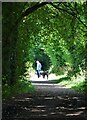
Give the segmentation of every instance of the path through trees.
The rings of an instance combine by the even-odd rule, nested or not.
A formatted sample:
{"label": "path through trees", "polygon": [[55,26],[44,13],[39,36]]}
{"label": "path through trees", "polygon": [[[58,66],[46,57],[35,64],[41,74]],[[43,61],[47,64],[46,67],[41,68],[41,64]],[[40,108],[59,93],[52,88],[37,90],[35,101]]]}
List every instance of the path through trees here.
{"label": "path through trees", "polygon": [[43,118],[58,118],[60,120],[78,120],[76,119],[82,120],[86,120],[86,110],[85,95],[82,93],[80,93],[72,89],[62,87],[48,81],[44,81],[44,83],[40,81],[39,82],[35,81],[37,82],[32,83],[35,87],[35,92],[32,94],[22,94],[17,97],[12,99],[11,101],[6,103],[7,102],[3,101],[3,118],[2,120],[12,119],[13,120],[27,120],[31,118],[36,118],[34,119]]}

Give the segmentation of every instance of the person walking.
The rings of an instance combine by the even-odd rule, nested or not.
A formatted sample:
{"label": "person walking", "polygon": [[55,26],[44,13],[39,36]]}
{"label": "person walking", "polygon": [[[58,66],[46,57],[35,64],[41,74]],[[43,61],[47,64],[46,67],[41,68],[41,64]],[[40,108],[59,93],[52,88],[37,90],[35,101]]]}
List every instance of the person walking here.
{"label": "person walking", "polygon": [[40,77],[40,73],[42,66],[41,64],[37,59],[36,64],[37,62],[37,68],[36,68],[38,79]]}

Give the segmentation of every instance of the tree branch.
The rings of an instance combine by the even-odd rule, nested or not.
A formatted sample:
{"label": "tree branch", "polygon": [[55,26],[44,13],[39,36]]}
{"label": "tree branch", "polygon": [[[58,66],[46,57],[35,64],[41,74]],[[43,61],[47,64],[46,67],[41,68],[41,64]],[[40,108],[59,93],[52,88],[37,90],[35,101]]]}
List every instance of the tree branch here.
{"label": "tree branch", "polygon": [[57,6],[52,3],[50,3],[53,7],[59,10],[61,10],[73,16],[73,13],[68,11],[65,9],[63,9]]}
{"label": "tree branch", "polygon": [[23,12],[17,22],[19,23],[19,22],[23,17],[27,16],[36,10],[45,5],[49,3],[47,2],[44,2],[40,3],[36,3],[34,6],[30,7]]}
{"label": "tree branch", "polygon": [[[20,16],[16,21],[12,27],[10,35],[14,30],[16,30],[21,20],[26,16],[27,16],[36,10],[43,6],[47,4],[49,4],[49,2],[45,2],[39,3],[40,2],[37,3],[31,7],[30,7],[23,12],[22,12]],[[26,3],[25,2],[25,4],[26,4]]]}
{"label": "tree branch", "polygon": [[[87,28],[87,25],[80,19],[80,17],[77,16],[80,13],[76,10],[75,11],[71,7],[69,7],[72,11],[70,13],[68,10],[64,9],[57,6],[52,3],[50,3],[53,7],[59,10],[66,12],[68,14],[72,16],[76,16],[80,23],[83,24],[83,26],[85,26]],[[64,5],[65,6],[65,5]],[[67,6],[68,7],[68,6]],[[74,12],[73,11],[74,11]]]}

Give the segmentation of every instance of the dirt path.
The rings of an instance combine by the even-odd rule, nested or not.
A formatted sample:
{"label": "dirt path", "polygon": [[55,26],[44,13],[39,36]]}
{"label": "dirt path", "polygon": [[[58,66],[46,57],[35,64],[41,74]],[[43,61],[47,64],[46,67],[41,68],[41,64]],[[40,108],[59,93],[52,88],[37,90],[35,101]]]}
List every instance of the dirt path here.
{"label": "dirt path", "polygon": [[39,82],[35,81],[37,82],[32,82],[32,83],[35,87],[35,93],[29,94],[28,93],[20,95],[12,100],[8,102],[3,101],[3,115],[2,113],[3,119],[1,120],[30,120],[31,117],[31,119],[48,118],[57,118],[57,120],[87,120],[86,111],[86,101],[85,103],[86,98],[85,94],[81,93],[78,93],[77,91],[67,88],[61,87],[55,84],[49,82],[43,81],[45,82]]}

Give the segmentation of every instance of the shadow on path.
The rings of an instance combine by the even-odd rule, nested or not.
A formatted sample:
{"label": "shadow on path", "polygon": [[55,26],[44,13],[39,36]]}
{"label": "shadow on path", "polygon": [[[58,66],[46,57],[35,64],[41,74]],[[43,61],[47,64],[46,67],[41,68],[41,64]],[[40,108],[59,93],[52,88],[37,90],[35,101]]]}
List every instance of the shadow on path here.
{"label": "shadow on path", "polygon": [[10,101],[7,102],[3,101],[3,107],[2,105],[3,110],[2,115],[3,119],[1,120],[29,120],[33,118],[37,119],[42,118],[56,118],[59,120],[87,120],[86,111],[86,101],[85,103],[86,98],[85,94],[81,93],[78,92],[72,89],[66,88],[59,86],[58,85],[51,82],[52,83],[48,82],[35,81],[37,82],[32,81],[32,83],[35,87],[35,92],[31,94],[29,93],[22,94],[15,98]]}

